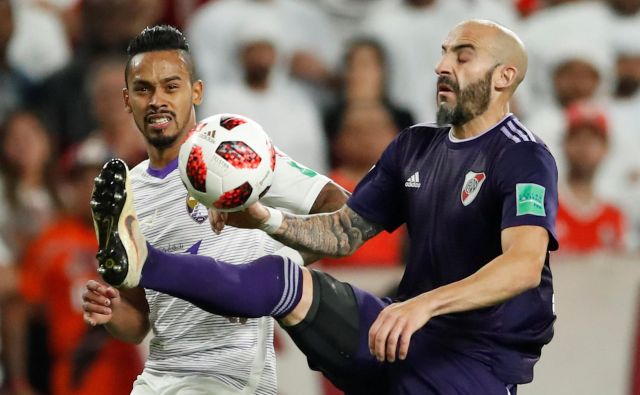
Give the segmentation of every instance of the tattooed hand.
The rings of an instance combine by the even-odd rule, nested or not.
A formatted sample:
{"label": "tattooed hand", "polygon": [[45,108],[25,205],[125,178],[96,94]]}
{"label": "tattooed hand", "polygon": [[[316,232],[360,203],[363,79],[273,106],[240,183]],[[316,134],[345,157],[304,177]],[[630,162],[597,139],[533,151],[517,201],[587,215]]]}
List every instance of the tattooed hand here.
{"label": "tattooed hand", "polygon": [[332,213],[302,216],[284,214],[283,222],[279,229],[271,236],[275,239],[297,250],[325,256],[346,256],[351,254],[366,241],[380,232],[382,227],[367,221],[345,205],[339,210]]}

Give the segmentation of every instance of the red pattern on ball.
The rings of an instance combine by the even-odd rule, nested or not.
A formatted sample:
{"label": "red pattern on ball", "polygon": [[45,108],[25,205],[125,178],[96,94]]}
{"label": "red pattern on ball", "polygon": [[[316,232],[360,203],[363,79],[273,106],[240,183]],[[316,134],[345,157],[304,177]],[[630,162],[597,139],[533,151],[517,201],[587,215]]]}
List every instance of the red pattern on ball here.
{"label": "red pattern on ball", "polygon": [[201,146],[194,145],[192,148],[187,161],[187,176],[194,189],[204,193],[206,192],[206,180],[207,166],[203,159],[202,148]]}
{"label": "red pattern on ball", "polygon": [[268,148],[271,161],[270,164],[272,172],[273,171],[275,171],[276,161],[276,152],[274,147],[271,141],[269,140],[267,140]]}
{"label": "red pattern on ball", "polygon": [[246,121],[242,119],[234,117],[221,117],[220,121],[220,125],[228,130],[231,130],[237,126],[241,125],[246,123]]}
{"label": "red pattern on ball", "polygon": [[222,195],[221,195],[219,199],[213,203],[213,206],[218,209],[232,209],[237,207],[245,203],[251,195],[253,190],[252,186],[247,182],[234,189],[226,192]]}
{"label": "red pattern on ball", "polygon": [[216,150],[217,154],[237,169],[253,169],[258,167],[261,162],[260,156],[250,147],[242,141],[225,141],[227,142],[222,142]]}

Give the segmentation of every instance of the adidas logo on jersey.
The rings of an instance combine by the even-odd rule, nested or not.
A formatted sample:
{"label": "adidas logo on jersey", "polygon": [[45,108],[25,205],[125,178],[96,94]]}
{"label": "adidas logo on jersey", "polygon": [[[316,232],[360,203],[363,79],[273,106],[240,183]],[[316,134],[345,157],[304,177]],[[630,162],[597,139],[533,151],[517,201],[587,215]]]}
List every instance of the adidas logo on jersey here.
{"label": "adidas logo on jersey", "polygon": [[421,185],[419,178],[419,173],[417,170],[413,175],[409,177],[405,183],[405,187],[414,188],[419,188]]}

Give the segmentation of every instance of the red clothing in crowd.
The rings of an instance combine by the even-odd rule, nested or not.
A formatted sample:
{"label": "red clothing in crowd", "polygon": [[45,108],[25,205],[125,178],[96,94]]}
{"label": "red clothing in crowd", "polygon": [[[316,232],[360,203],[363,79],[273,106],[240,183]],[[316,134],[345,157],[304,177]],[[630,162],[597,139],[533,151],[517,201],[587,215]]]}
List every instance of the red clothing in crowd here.
{"label": "red clothing in crowd", "polygon": [[625,228],[624,216],[618,208],[608,203],[596,200],[587,207],[577,202],[568,191],[563,194],[561,189],[556,226],[561,252],[576,253],[586,253],[604,250],[620,250],[624,248]]}
{"label": "red clothing in crowd", "polygon": [[[129,395],[134,381],[143,368],[142,360],[135,346],[118,341],[111,337],[101,328],[92,329],[83,322],[82,301],[81,295],[88,280],[97,278],[95,256],[98,246],[93,228],[72,219],[62,219],[51,225],[28,248],[21,267],[20,292],[28,302],[44,307],[48,329],[48,344],[52,359],[51,395]],[[80,379],[75,382],[72,378],[74,371]],[[85,359],[79,359],[79,355],[85,355]]]}
{"label": "red clothing in crowd", "polygon": [[[391,233],[384,231],[369,240],[352,255],[347,257],[335,259],[325,259],[322,261],[323,265],[341,267],[366,266],[375,267],[394,266],[400,264],[403,259],[403,239],[405,232],[404,226]],[[330,172],[329,177],[343,187],[352,192],[357,183],[348,178],[338,170],[334,170]]]}

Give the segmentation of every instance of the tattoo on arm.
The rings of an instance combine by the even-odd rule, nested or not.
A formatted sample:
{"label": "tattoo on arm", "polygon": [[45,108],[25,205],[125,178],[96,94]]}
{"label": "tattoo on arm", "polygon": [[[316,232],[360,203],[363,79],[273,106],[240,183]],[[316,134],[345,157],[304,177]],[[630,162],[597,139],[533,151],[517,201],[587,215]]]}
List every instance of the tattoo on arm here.
{"label": "tattoo on arm", "polygon": [[275,239],[295,249],[316,255],[329,256],[346,256],[351,254],[366,241],[379,233],[383,229],[379,225],[370,223],[345,205],[339,210],[332,213],[303,216],[285,214],[283,222],[278,231],[272,235]]}

